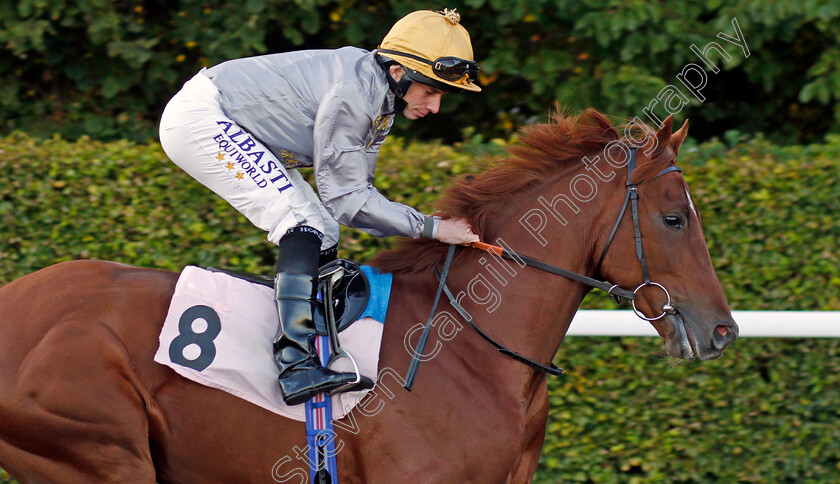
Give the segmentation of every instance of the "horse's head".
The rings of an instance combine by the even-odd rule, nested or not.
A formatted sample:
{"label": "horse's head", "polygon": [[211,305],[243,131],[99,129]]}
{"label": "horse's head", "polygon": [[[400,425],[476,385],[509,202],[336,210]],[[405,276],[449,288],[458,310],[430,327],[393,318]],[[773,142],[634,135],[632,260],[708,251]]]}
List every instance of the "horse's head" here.
{"label": "horse's head", "polygon": [[[626,170],[628,193],[635,191],[638,197],[637,205],[638,221],[634,222],[632,201],[617,227],[611,245],[609,238],[615,224],[615,212],[607,211],[599,215],[599,225],[604,228],[601,238],[602,246],[600,272],[607,279],[630,289],[638,287],[635,305],[641,316],[646,316],[666,342],[668,355],[686,359],[697,357],[705,361],[721,357],[724,349],[738,337],[738,327],[731,315],[724,293],[713,269],[700,222],[700,216],[693,202],[685,179],[675,167],[679,149],[687,134],[688,121],[677,132],[672,132],[672,119],[670,115],[653,138],[649,136],[651,143],[637,150],[635,171]],[[617,210],[625,193],[611,196]],[[648,280],[655,284],[645,285],[645,272],[649,273]],[[643,270],[643,260],[648,268]]]}

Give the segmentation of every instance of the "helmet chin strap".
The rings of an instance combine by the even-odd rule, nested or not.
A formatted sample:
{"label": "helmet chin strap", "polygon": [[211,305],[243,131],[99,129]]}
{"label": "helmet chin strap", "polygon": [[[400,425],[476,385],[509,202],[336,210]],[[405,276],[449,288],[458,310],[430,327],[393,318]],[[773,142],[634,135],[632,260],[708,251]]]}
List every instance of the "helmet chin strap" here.
{"label": "helmet chin strap", "polygon": [[[403,98],[406,94],[413,81],[405,72],[399,81],[395,80],[391,74],[390,69],[390,65],[399,65],[397,64],[391,64],[381,63],[382,68],[384,69],[390,90],[395,94],[395,100],[394,109],[395,113],[402,113],[407,106],[407,104]],[[385,60],[381,56],[380,60]]]}
{"label": "helmet chin strap", "polygon": [[391,75],[390,70],[386,70],[386,76],[388,80],[391,91],[395,94],[395,104],[394,106],[395,112],[402,113],[407,106],[406,102],[403,98],[407,92],[413,81],[409,76],[404,74],[398,82]]}

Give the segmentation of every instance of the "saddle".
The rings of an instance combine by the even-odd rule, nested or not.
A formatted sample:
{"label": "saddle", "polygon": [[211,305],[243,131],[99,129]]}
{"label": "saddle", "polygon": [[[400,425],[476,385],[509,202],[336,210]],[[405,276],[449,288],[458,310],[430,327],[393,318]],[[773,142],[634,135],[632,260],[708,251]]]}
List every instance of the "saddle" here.
{"label": "saddle", "polygon": [[[326,311],[325,302],[323,298],[325,284],[332,280],[332,306],[337,328],[339,333],[351,325],[362,315],[370,299],[370,284],[365,274],[356,262],[344,259],[337,259],[322,266],[319,271],[319,290],[313,319],[316,327],[316,332],[320,335],[327,335]],[[269,287],[274,288],[274,276],[249,273],[227,269],[208,267],[210,272],[220,272],[244,280]],[[334,278],[335,274],[340,274],[340,278]]]}

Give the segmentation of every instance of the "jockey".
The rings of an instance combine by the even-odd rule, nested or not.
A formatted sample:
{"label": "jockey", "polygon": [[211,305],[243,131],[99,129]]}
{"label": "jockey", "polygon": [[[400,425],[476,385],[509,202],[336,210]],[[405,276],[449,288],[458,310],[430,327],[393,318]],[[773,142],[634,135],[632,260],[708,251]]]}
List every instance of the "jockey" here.
{"label": "jockey", "polygon": [[[268,240],[279,246],[275,280],[279,327],[273,342],[274,359],[280,371],[279,384],[285,403],[292,405],[305,402],[317,393],[334,391],[355,380],[355,373],[340,373],[321,367],[314,347],[315,327],[312,319],[319,264],[335,259],[340,224],[381,237],[396,235],[433,238],[449,245],[479,241],[464,218],[441,219],[424,215],[413,208],[387,200],[372,185],[379,148],[390,129],[397,111],[412,120],[437,112],[444,92],[481,91],[475,82],[478,71],[467,30],[459,24],[460,15],[447,9],[442,12],[416,11],[399,20],[385,37],[379,49],[370,52],[352,47],[273,54],[233,60],[200,71],[169,101],[162,116],[159,134],[165,153],[183,170],[231,204],[258,227],[268,232]],[[312,167],[318,195],[299,173],[298,167]],[[364,378],[352,391],[373,387],[373,382]]]}

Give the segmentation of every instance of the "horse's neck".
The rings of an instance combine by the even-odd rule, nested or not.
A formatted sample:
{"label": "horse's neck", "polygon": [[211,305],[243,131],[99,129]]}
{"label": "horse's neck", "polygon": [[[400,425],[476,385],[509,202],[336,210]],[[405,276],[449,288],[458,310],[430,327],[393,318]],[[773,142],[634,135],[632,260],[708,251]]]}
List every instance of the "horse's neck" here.
{"label": "horse's neck", "polygon": [[[577,309],[588,289],[567,279],[530,267],[522,267],[515,262],[504,260],[492,255],[479,253],[472,256],[479,262],[465,269],[460,269],[452,276],[450,284],[454,294],[464,293],[460,301],[479,327],[504,346],[540,363],[546,364],[553,359]],[[472,338],[482,350],[495,351],[490,344],[479,338]],[[576,272],[584,270],[583,264],[569,263],[561,266]],[[517,370],[529,369],[524,365],[515,361],[512,366]],[[512,361],[501,354],[489,357]],[[502,365],[500,371],[506,371],[511,365]],[[570,254],[579,252],[571,249]],[[468,326],[465,331],[472,332]],[[521,375],[527,377],[528,371]]]}
{"label": "horse's neck", "polygon": [[[486,280],[487,286],[497,289],[500,302],[494,307],[475,300],[483,294],[475,294],[476,298],[464,297],[467,309],[481,326],[516,351],[544,363],[550,361],[557,351],[576,311],[589,288],[566,278],[487,254],[472,255],[473,267],[459,270],[452,283],[466,291],[471,284],[479,290],[483,284],[475,278]],[[576,202],[580,212],[563,211],[562,203],[555,205],[556,212],[565,215],[565,225],[553,217],[547,204],[563,191],[556,187],[569,187],[567,180],[575,174],[570,172],[562,180],[549,182],[535,191],[532,198],[538,201],[512,207],[500,215],[491,233],[499,234],[487,242],[505,245],[509,249],[576,273],[592,275],[598,234],[595,229],[601,223],[598,219],[608,212],[602,205],[609,196],[597,197],[587,203]],[[546,218],[546,226],[540,234],[541,239],[529,232],[520,221],[536,208]],[[613,186],[601,186],[612,190]]]}
{"label": "horse's neck", "polygon": [[[574,315],[588,288],[564,278],[530,267],[522,267],[516,263],[473,249],[464,249],[451,270],[447,284],[460,303],[482,330],[504,346],[545,365],[553,359]],[[468,378],[482,381],[491,386],[495,398],[520,397],[534,392],[534,371],[529,367],[502,354],[470,328],[446,300],[443,295],[436,313],[437,326],[432,332],[426,355],[442,342],[443,348],[431,361],[421,364],[428,379],[431,367],[441,366],[436,377]],[[389,319],[387,325],[392,325],[398,334],[400,343],[405,341],[402,336],[416,330],[418,322],[427,320],[437,286],[437,279],[430,273],[397,275],[395,281],[394,301],[405,301],[401,305],[412,309]],[[585,272],[589,266],[585,259],[591,251],[581,233],[585,214],[581,213],[578,221],[567,226],[552,242],[551,246],[538,251],[519,234],[502,230],[499,235],[513,250],[542,258],[547,248],[562,255],[562,262],[556,257],[546,258],[550,262],[576,272]],[[409,340],[413,346],[420,335],[417,331]],[[441,342],[440,336],[451,336],[457,330],[455,337]]]}

